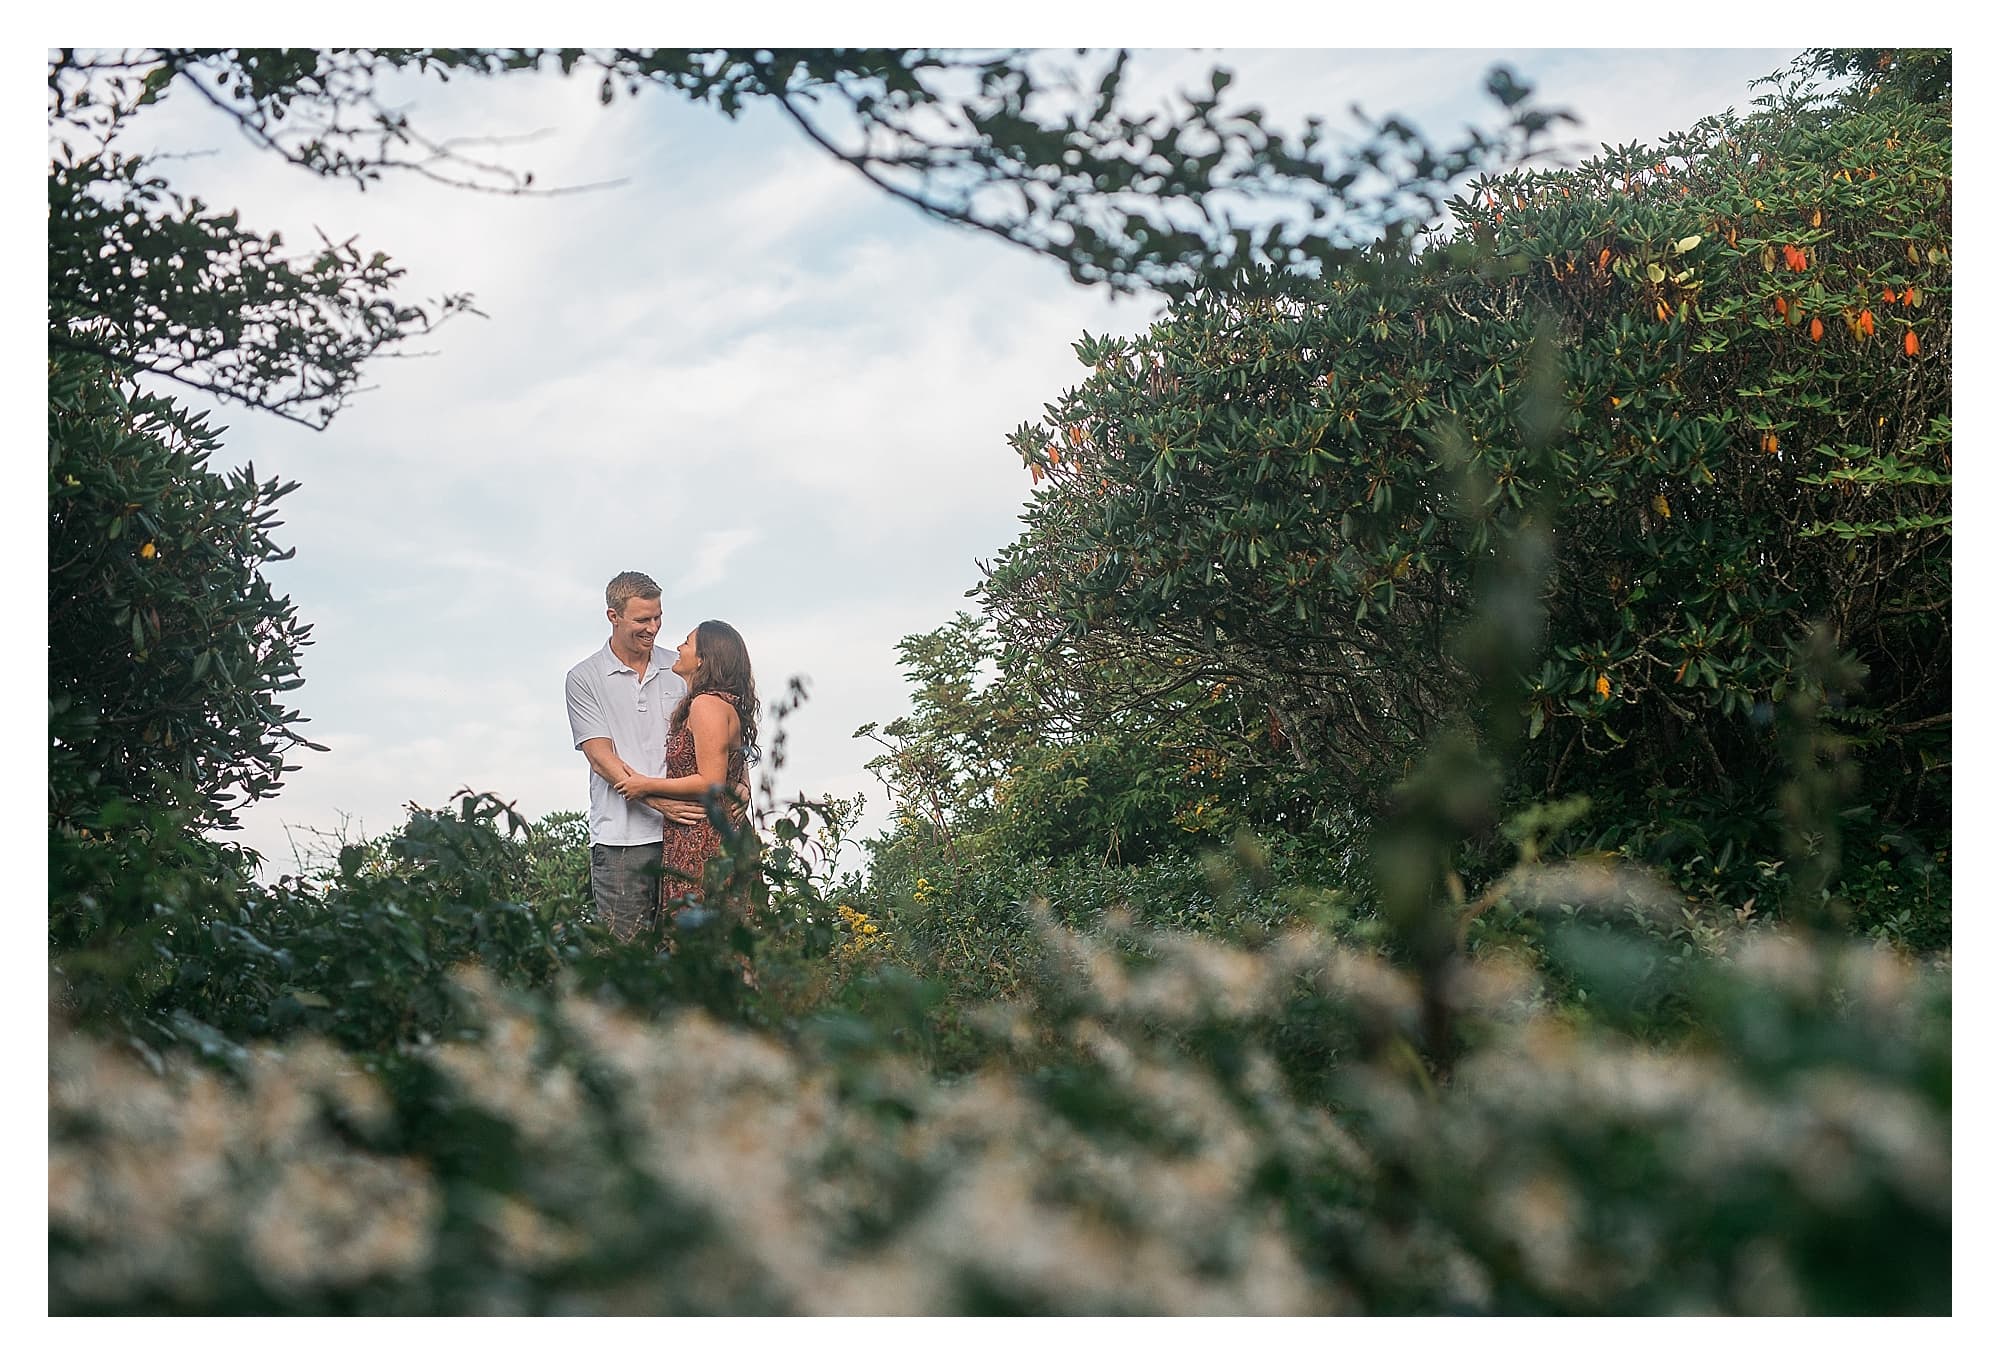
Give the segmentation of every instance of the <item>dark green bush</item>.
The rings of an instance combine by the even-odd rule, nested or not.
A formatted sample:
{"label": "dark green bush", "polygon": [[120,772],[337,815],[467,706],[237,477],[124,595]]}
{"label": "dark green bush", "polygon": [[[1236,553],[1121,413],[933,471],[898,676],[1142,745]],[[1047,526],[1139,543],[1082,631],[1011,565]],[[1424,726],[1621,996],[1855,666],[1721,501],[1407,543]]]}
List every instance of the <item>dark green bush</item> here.
{"label": "dark green bush", "polygon": [[977,590],[1001,645],[1002,693],[1026,692],[1077,732],[1134,736],[1128,764],[1192,762],[1242,786],[1233,802],[1256,824],[1337,827],[1348,811],[1367,816],[1474,704],[1477,687],[1453,649],[1496,545],[1537,518],[1553,554],[1515,707],[1526,736],[1506,760],[1513,798],[1524,803],[1585,792],[1596,801],[1600,843],[1670,864],[1700,854],[1693,878],[1738,903],[1760,889],[1756,861],[1783,857],[1777,788],[1788,765],[1778,717],[1801,686],[1800,649],[1823,622],[1857,671],[1828,704],[1863,773],[1851,804],[1870,844],[1895,834],[1934,853],[1948,841],[1951,245],[1951,104],[1904,81],[1829,93],[1808,83],[1810,61],[1746,117],[1712,118],[1657,145],[1610,149],[1577,169],[1498,175],[1455,203],[1456,237],[1316,279],[1262,272],[1178,300],[1141,336],[1083,338],[1076,352],[1090,373],[1012,439],[1037,483],[1022,537],[995,560]]}
{"label": "dark green bush", "polygon": [[271,537],[278,523],[274,504],[297,485],[258,479],[250,468],[222,473],[208,467],[220,444],[218,430],[174,403],[133,393],[105,364],[59,353],[49,365],[49,805],[51,822],[89,828],[97,810],[115,798],[138,804],[181,805],[202,828],[231,827],[234,807],[277,789],[286,752],[306,742],[282,694],[300,685],[300,654],[310,636],[288,599],[276,596],[260,571],[265,564],[290,557]]}
{"label": "dark green bush", "polygon": [[593,995],[648,1014],[691,1003],[735,1019],[753,1007],[737,958],[752,944],[733,915],[692,916],[657,938],[620,944],[587,916],[587,851],[575,817],[553,816],[531,827],[498,797],[465,792],[454,809],[413,809],[405,825],[386,837],[340,849],[329,880],[287,879],[263,888],[244,884],[244,863],[188,831],[188,817],[169,812],[144,820],[113,806],[89,838],[51,837],[52,955],[60,1002],[96,1027],[117,1030],[149,1052],[187,1043],[236,1066],[249,1043],[312,1032],[364,1054],[451,1035],[461,1026],[450,981],[454,970],[474,964],[504,984],[549,993],[564,976]]}

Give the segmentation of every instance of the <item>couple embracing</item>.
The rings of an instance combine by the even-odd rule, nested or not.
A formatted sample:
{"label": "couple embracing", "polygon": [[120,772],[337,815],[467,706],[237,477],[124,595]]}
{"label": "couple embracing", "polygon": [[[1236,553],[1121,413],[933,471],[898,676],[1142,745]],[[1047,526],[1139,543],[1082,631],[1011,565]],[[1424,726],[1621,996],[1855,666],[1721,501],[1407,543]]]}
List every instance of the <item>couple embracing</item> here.
{"label": "couple embracing", "polygon": [[720,850],[721,836],[707,816],[702,796],[721,786],[738,805],[748,804],[747,761],[757,734],[757,699],[748,654],[740,635],[724,621],[703,620],[674,651],[655,644],[662,625],[661,589],[651,577],[627,571],[612,578],[604,593],[611,635],[604,647],[572,668],[565,681],[573,743],[589,764],[592,896],[601,922],[622,941],[660,923],[662,911],[698,894],[704,863]]}

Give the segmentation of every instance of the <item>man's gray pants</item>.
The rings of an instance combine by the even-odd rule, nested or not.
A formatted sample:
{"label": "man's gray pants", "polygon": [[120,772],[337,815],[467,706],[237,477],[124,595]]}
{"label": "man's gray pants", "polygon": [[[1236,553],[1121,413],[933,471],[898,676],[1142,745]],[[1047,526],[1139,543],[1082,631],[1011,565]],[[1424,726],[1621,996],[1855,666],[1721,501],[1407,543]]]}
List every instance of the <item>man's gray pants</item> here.
{"label": "man's gray pants", "polygon": [[662,841],[632,846],[591,845],[591,888],[599,920],[615,937],[625,942],[658,923],[663,845]]}

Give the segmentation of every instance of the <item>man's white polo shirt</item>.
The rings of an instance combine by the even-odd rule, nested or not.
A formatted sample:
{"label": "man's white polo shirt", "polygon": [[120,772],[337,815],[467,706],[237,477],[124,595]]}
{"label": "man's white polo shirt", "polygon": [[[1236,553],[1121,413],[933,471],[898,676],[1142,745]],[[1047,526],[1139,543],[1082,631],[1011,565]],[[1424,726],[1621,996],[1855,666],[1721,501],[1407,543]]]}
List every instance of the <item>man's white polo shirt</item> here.
{"label": "man's white polo shirt", "polygon": [[[644,776],[661,776],[664,770],[668,715],[686,690],[683,680],[670,670],[678,652],[656,646],[644,678],[617,658],[608,644],[570,670],[566,678],[568,713],[575,747],[595,738],[609,738],[619,758]],[[627,802],[594,768],[589,771],[590,829],[592,844],[627,846],[657,842],[662,839],[662,816],[641,802]]]}

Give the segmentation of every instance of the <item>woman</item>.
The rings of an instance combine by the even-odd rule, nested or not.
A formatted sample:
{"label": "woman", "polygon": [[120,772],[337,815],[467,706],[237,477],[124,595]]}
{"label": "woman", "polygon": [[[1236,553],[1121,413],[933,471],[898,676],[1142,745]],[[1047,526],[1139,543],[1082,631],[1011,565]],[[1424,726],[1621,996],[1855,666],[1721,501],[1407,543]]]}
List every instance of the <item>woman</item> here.
{"label": "woman", "polygon": [[[670,715],[664,775],[658,778],[632,774],[615,786],[628,800],[654,796],[697,800],[715,787],[747,790],[747,755],[757,735],[757,698],[750,663],[740,634],[725,622],[711,620],[700,623],[680,646],[672,671],[687,684],[687,692]],[[699,879],[706,862],[721,850],[721,837],[712,822],[705,820],[692,824],[666,823],[664,833],[661,903],[663,910],[700,891]]]}

